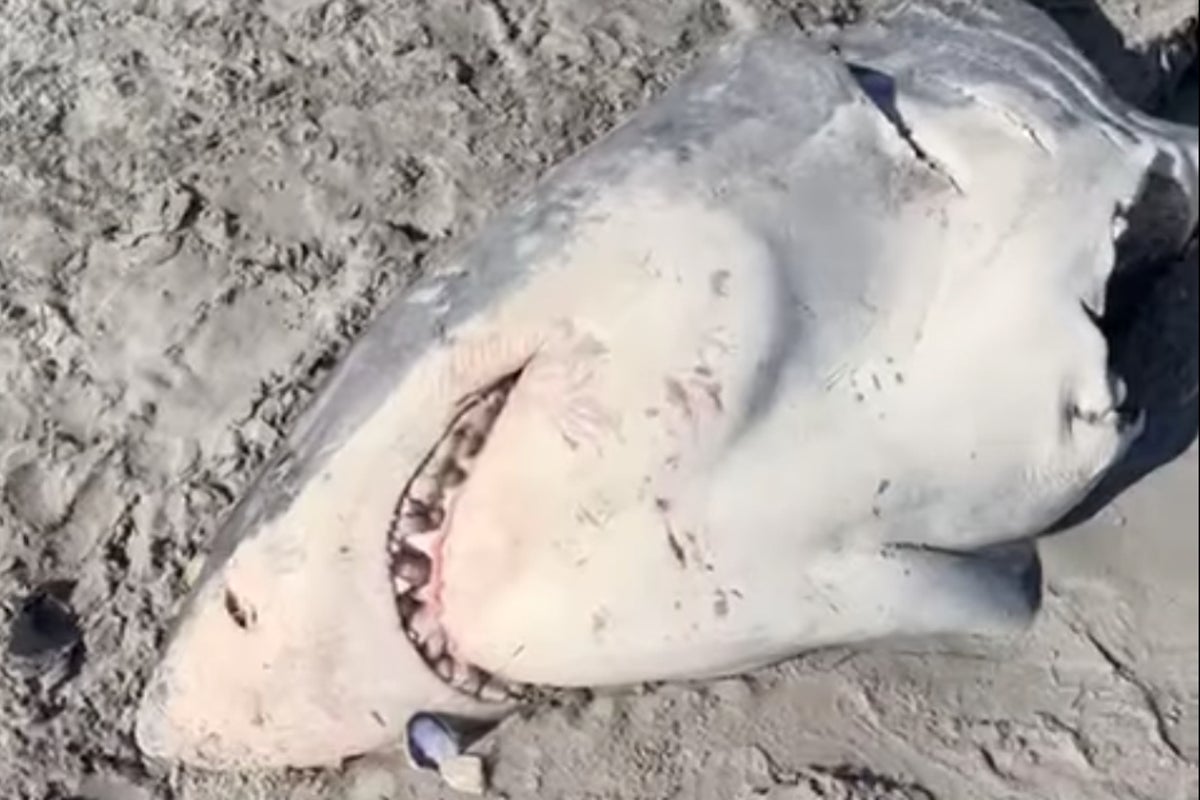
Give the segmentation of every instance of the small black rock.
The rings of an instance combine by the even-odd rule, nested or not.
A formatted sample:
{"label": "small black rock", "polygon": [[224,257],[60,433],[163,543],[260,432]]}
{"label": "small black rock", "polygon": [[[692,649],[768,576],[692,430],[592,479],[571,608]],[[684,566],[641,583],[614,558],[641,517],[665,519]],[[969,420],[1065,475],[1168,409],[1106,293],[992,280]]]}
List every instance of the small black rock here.
{"label": "small black rock", "polygon": [[60,685],[74,676],[81,664],[83,651],[81,633],[76,616],[67,601],[61,597],[65,594],[62,584],[48,584],[37,589],[24,600],[11,625],[5,661],[14,673],[31,678],[40,678],[43,684]]}

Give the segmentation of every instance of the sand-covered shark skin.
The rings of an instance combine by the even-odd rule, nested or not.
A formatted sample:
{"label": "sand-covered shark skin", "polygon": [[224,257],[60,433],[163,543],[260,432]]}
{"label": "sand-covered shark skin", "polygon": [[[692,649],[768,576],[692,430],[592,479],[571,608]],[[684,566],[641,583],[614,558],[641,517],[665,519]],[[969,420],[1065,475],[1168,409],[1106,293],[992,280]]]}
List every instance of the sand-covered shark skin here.
{"label": "sand-covered shark skin", "polygon": [[1001,632],[1024,624],[1038,604],[1036,556],[1019,544],[1076,505],[1137,434],[1101,333],[1109,274],[1174,251],[1194,232],[1197,208],[1196,131],[1151,120],[1120,103],[1047,17],[1022,5],[903,4],[881,20],[820,43],[789,33],[759,34],[729,44],[662,99],[547,178],[534,195],[495,221],[459,259],[389,306],[356,345],[277,459],[233,512],[145,694],[136,734],[146,753],[212,766],[321,764],[395,743],[416,711],[495,719],[514,708],[525,686],[591,686],[732,674],[824,645],[903,635]]}

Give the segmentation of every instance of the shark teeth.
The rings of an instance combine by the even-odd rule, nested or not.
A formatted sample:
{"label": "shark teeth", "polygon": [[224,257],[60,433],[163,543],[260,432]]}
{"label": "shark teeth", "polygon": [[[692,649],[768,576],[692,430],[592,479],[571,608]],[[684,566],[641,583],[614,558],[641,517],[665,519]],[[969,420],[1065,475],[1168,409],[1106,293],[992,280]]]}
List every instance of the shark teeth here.
{"label": "shark teeth", "polygon": [[504,702],[514,698],[518,690],[475,666],[461,661],[453,655],[448,636],[439,621],[431,600],[436,593],[433,584],[437,571],[437,561],[449,508],[456,494],[469,478],[472,467],[485,446],[489,434],[518,376],[514,373],[466,399],[460,406],[448,430],[434,446],[401,493],[387,538],[387,551],[397,608],[404,631],[429,668],[451,687],[487,702]]}

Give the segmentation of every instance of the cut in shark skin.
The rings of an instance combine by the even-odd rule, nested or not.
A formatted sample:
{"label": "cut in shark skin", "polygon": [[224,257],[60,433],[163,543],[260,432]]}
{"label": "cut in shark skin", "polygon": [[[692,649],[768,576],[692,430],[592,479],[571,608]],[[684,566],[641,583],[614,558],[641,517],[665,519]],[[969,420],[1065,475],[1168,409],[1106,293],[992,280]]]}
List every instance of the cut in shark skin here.
{"label": "cut in shark skin", "polygon": [[[878,21],[819,43],[794,34],[759,34],[729,44],[661,100],[548,177],[534,195],[494,222],[459,260],[386,308],[346,359],[278,457],[233,512],[142,700],[136,736],[147,754],[213,767],[323,764],[397,743],[410,716],[425,711],[484,721],[506,715],[536,688],[614,685],[739,673],[820,646],[899,636],[1010,631],[1026,623],[1038,605],[1037,557],[1027,541],[1077,504],[1137,435],[1099,327],[1107,282],[1130,235],[1145,236],[1161,256],[1181,246],[1196,228],[1196,131],[1148,119],[1119,102],[1046,16],[1027,7],[996,1],[983,6],[903,4]],[[1152,194],[1163,204],[1150,234],[1136,210]]]}

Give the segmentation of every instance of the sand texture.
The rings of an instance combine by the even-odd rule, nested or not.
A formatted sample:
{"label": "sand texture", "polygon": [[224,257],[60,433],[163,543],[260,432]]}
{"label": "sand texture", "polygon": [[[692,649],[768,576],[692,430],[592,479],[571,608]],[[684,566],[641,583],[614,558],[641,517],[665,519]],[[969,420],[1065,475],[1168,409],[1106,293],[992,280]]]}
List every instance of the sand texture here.
{"label": "sand texture", "polygon": [[[131,737],[135,704],[174,610],[198,573],[215,528],[348,345],[380,305],[470,237],[484,219],[547,170],[647,102],[730,30],[753,24],[839,25],[872,12],[850,0],[653,0],[331,0],[72,2],[68,0],[0,0],[0,796],[14,800],[391,799],[457,796],[390,755],[370,756],[336,771],[218,775],[142,762]],[[1019,639],[978,644],[910,642],[872,650],[822,652],[736,680],[591,696],[507,721],[483,744],[494,792],[509,799],[942,800],[1002,799],[1189,800],[1200,796],[1197,561],[1197,261],[1194,247],[1159,283],[1134,342],[1163,355],[1150,363],[1135,350],[1116,354],[1139,372],[1133,383],[1153,412],[1147,443],[1086,510],[1087,522],[1043,542],[1046,600],[1035,628]],[[1126,97],[1155,110],[1177,93],[1177,69],[1195,57],[1195,4],[1189,0],[1048,3]]]}

